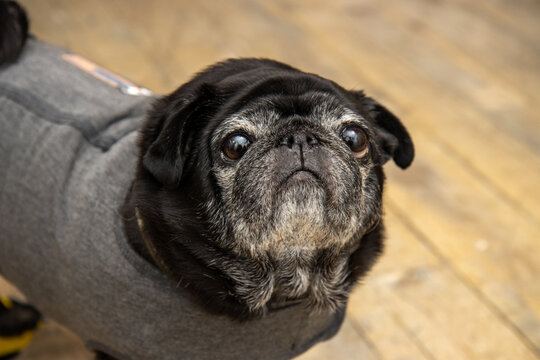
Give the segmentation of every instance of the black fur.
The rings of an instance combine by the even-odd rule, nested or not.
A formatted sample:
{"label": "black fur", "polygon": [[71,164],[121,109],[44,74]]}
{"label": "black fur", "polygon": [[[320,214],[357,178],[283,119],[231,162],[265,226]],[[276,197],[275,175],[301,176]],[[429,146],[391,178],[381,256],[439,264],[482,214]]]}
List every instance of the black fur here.
{"label": "black fur", "polygon": [[28,36],[28,21],[24,10],[20,5],[13,1],[0,1],[0,65],[6,64],[15,61],[21,51]]}

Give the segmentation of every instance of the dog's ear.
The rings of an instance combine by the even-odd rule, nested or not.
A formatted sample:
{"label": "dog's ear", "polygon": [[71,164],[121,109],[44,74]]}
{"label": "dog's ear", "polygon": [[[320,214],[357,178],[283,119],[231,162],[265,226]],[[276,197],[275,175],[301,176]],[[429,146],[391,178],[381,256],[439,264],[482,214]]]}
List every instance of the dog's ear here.
{"label": "dog's ear", "polygon": [[218,97],[213,86],[207,84],[203,84],[193,89],[188,86],[182,87],[171,94],[156,101],[148,116],[148,121],[141,135],[142,166],[147,170],[161,183],[167,186],[175,186],[179,184],[182,176],[184,166],[192,147],[194,131],[202,127],[215,112],[217,105]]}
{"label": "dog's ear", "polygon": [[414,146],[411,138],[408,132],[399,119],[385,107],[375,100],[365,95],[360,91],[352,91],[356,103],[360,103],[360,107],[365,111],[367,111],[374,121],[376,129],[379,145],[381,152],[381,161],[384,165],[391,157],[398,166],[403,169],[407,168],[412,163],[414,156]]}

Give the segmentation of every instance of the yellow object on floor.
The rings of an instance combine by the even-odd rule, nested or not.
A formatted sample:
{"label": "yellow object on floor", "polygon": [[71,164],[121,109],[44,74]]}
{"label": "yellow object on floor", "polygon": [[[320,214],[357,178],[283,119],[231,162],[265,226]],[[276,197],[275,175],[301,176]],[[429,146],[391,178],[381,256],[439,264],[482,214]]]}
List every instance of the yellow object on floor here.
{"label": "yellow object on floor", "polygon": [[4,337],[0,337],[0,359],[6,356],[10,356],[19,352],[27,346],[30,342],[36,330],[28,330],[19,335]]}

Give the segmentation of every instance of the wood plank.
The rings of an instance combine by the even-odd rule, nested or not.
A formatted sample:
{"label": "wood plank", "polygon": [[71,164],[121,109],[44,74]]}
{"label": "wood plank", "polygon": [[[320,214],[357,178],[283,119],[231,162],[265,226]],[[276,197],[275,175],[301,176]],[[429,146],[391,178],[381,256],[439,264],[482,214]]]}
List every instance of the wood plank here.
{"label": "wood plank", "polygon": [[[439,82],[446,91],[464,99],[468,105],[483,114],[485,118],[497,123],[501,128],[519,140],[528,144],[536,153],[540,153],[540,124],[537,120],[540,106],[536,98],[537,93],[524,91],[521,82],[510,81],[507,75],[507,71],[501,71],[499,67],[491,66],[460,44],[453,41],[437,31],[431,21],[425,19],[440,18],[443,14],[437,13],[429,17],[422,17],[416,12],[411,12],[415,17],[411,18],[403,16],[403,12],[399,7],[390,6],[385,8],[384,15],[402,34],[407,34],[404,42],[408,49],[399,52],[411,63],[418,62],[421,58],[423,63],[431,64],[428,76],[434,81]],[[479,14],[467,21],[477,23],[477,17],[485,21],[490,19]],[[537,57],[540,65],[540,53],[529,50],[529,57]],[[455,23],[449,22],[446,27],[456,27]],[[498,24],[489,24],[500,32]],[[395,42],[388,41],[389,45],[396,46]],[[518,35],[514,33],[513,40]],[[498,34],[491,34],[496,38]],[[408,45],[413,41],[414,45]]]}
{"label": "wood plank", "polygon": [[347,316],[337,336],[330,340],[316,346],[297,358],[299,360],[326,360],[330,359],[349,360],[366,359],[364,360],[382,359],[374,348],[360,337],[351,320]]}
{"label": "wood plank", "polygon": [[441,148],[417,132],[417,144],[423,156],[419,156],[413,171],[398,174],[394,171],[389,172],[393,181],[389,187],[390,208],[398,213],[429,240],[435,253],[451,260],[452,267],[468,287],[479,289],[479,297],[505,320],[520,338],[535,352],[540,353],[540,284],[537,279],[540,268],[536,251],[540,230],[535,222],[516,214],[511,207],[498,199],[496,195],[475,178]]}
{"label": "wood plank", "polygon": [[[461,280],[447,263],[435,255],[394,211],[390,210],[387,214],[388,234],[386,253],[371,275],[365,281],[365,285],[356,289],[351,299],[348,315],[364,329],[366,335],[385,359],[417,358],[440,359],[531,359],[536,358],[533,352],[517,338],[512,329],[504,325],[498,315],[492,312]],[[399,339],[408,336],[409,340],[417,344],[416,354]]]}
{"label": "wood plank", "polygon": [[[540,64],[539,52],[540,48],[537,40],[530,41],[521,37],[515,32],[511,32],[505,27],[494,22],[484,13],[478,13],[470,11],[458,2],[442,2],[429,4],[424,0],[413,0],[406,4],[398,1],[393,1],[388,5],[401,12],[403,17],[419,20],[419,14],[429,21],[422,22],[431,31],[435,31],[470,54],[485,66],[497,70],[505,70],[500,75],[505,77],[533,99],[538,99],[537,88],[540,78],[540,74],[537,70]],[[540,14],[540,8],[536,7],[528,16],[534,16]],[[532,29],[536,34],[539,27],[537,23]]]}
{"label": "wood plank", "polygon": [[23,350],[17,360],[95,360],[94,354],[86,349],[80,339],[72,333],[51,321],[47,321],[36,333],[29,346]]}
{"label": "wood plank", "polygon": [[[388,7],[385,11],[385,17],[403,34],[407,34],[403,39],[407,49],[399,51],[411,64],[418,63],[420,58],[423,66],[427,62],[431,65],[428,76],[455,97],[463,100],[467,106],[476,110],[486,119],[496,125],[501,132],[505,132],[533,150],[536,155],[540,154],[540,125],[538,114],[540,107],[536,92],[526,91],[523,87],[523,81],[510,79],[506,68],[501,68],[487,63],[461,44],[447,38],[444,34],[440,34],[430,21],[418,15],[412,19],[403,16],[403,10],[397,7]],[[534,57],[540,66],[540,53],[528,49],[529,54],[520,55],[529,58]],[[449,20],[445,27],[451,28],[458,26]],[[476,17],[467,18],[468,22],[478,23]],[[437,13],[428,18],[438,18],[444,15]],[[497,38],[497,34],[491,34],[491,38]],[[520,64],[514,63],[515,67],[521,68]],[[498,30],[495,24],[489,24]],[[486,16],[480,18],[486,21]],[[394,46],[394,41],[388,44]],[[498,46],[505,47],[504,43]],[[511,34],[505,34],[507,38]],[[475,35],[481,39],[481,35]],[[423,68],[419,67],[419,73]]]}
{"label": "wood plank", "polygon": [[504,0],[484,1],[476,1],[472,2],[464,0],[458,0],[462,7],[467,8],[474,12],[479,16],[485,17],[497,27],[501,27],[505,31],[517,33],[517,37],[527,46],[534,46],[537,51],[539,47],[538,40],[540,33],[540,24],[538,20],[538,13],[540,13],[540,7],[538,1],[515,1],[509,2]]}

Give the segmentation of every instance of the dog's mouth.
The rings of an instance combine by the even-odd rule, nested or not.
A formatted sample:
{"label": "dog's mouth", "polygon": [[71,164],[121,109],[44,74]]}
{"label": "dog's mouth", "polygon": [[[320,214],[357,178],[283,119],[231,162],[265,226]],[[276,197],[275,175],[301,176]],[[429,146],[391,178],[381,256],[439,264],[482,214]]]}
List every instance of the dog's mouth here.
{"label": "dog's mouth", "polygon": [[293,171],[280,182],[277,189],[282,191],[293,187],[300,186],[319,186],[325,188],[323,180],[319,174],[309,169],[305,168],[300,168]]}

